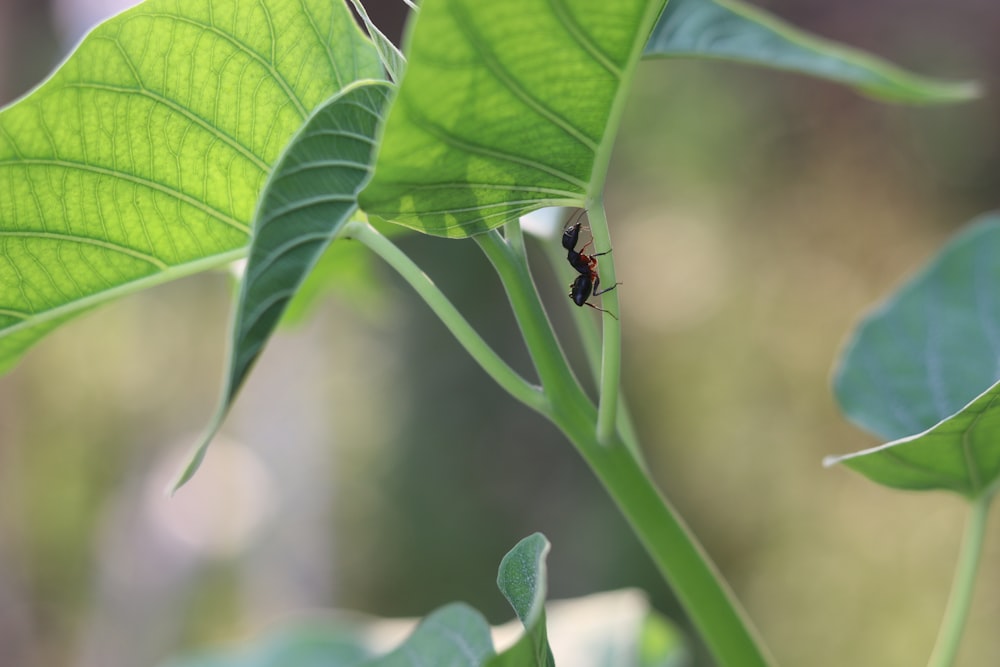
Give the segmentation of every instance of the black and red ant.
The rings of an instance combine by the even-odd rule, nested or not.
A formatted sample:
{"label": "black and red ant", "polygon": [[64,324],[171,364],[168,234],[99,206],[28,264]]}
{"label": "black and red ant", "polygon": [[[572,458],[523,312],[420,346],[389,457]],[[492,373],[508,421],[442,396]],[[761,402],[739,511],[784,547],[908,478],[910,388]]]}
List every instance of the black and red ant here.
{"label": "black and red ant", "polygon": [[575,304],[581,307],[585,305],[599,311],[607,313],[618,320],[614,314],[589,302],[590,296],[597,296],[615,289],[621,282],[603,290],[599,289],[600,281],[596,268],[598,262],[597,257],[608,254],[611,250],[590,255],[584,252],[593,241],[588,241],[578,252],[576,249],[582,224],[579,220],[575,223],[565,228],[562,237],[562,245],[567,251],[567,259],[570,265],[579,272],[579,276],[571,283],[569,295]]}

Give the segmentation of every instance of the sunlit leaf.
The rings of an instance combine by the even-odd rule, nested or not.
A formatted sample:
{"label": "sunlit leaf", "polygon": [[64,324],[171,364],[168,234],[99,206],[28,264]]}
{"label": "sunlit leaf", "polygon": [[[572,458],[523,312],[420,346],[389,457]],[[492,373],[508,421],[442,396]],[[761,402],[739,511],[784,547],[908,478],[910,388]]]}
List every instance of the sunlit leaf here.
{"label": "sunlit leaf", "polygon": [[196,469],[251,367],[274,330],[290,300],[342,227],[357,210],[357,195],[370,178],[376,130],[392,86],[386,82],[370,81],[351,84],[317,110],[292,141],[274,169],[263,193],[254,223],[252,240],[233,326],[233,337],[226,386],[212,426],[175,485],[179,486],[189,479]]}
{"label": "sunlit leaf", "polygon": [[433,234],[458,238],[493,228],[535,209],[555,205],[579,206],[603,186],[603,176],[628,84],[645,40],[663,4],[662,0],[558,0],[506,0],[497,3],[474,0],[428,0],[424,2],[406,44],[407,70],[387,121],[374,178],[360,199],[365,212]]}
{"label": "sunlit leaf", "polygon": [[966,82],[946,82],[909,73],[879,58],[802,31],[755,7],[735,0],[670,0],[645,48],[645,57],[704,58],[728,60],[802,73],[846,84],[867,95],[887,101],[918,104],[952,102],[970,99],[979,94],[978,85]]}
{"label": "sunlit leaf", "polygon": [[985,217],[952,241],[918,274],[864,320],[847,347],[835,380],[835,394],[848,418],[891,442],[880,447],[828,461],[842,463],[885,485],[909,489],[948,489],[972,498],[988,493],[1000,475],[1000,366],[1000,292],[1000,214]]}
{"label": "sunlit leaf", "polygon": [[381,77],[378,56],[342,2],[326,0],[283,0],[188,2],[150,0],[96,27],[44,85],[0,113],[0,367],[7,367],[45,332],[76,313],[112,298],[242,257],[255,204],[275,160],[314,108],[354,79]]}

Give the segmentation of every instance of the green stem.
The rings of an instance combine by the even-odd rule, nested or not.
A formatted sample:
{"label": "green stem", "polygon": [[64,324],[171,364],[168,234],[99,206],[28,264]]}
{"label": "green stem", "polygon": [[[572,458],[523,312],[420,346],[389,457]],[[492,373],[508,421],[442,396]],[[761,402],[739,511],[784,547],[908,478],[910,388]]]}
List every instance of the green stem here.
{"label": "green stem", "polygon": [[549,405],[540,387],[531,384],[510,367],[482,338],[426,274],[404,253],[388,239],[366,222],[351,221],[345,227],[341,236],[358,240],[379,255],[403,277],[424,300],[469,353],[496,382],[513,396],[529,407],[543,414],[549,414]]}
{"label": "green stem", "polygon": [[722,578],[678,514],[654,486],[650,478],[619,436],[613,432],[609,441],[599,441],[595,427],[598,419],[597,410],[571,372],[542,307],[526,265],[497,233],[474,236],[499,273],[552,407],[549,416],[579,450],[625,516],[672,588],[721,667],[767,667],[769,662],[748,620]]}
{"label": "green stem", "polygon": [[[568,308],[583,348],[585,357],[591,377],[596,384],[600,385],[602,346],[600,334],[590,311],[576,307]],[[644,458],[642,454],[636,430],[623,393],[619,388],[618,395],[618,429],[625,443],[637,461],[645,467]],[[555,274],[559,275],[566,263],[565,251],[554,243],[547,243],[546,248],[546,256]]]}
{"label": "green stem", "polygon": [[772,663],[751,623],[722,577],[676,510],[655,487],[647,473],[617,436],[611,443],[598,442],[588,427],[586,408],[578,414],[567,414],[556,405],[557,423],[579,450],[621,510],[672,589],[719,665],[726,667],[766,667]]}
{"label": "green stem", "polygon": [[[617,289],[613,289],[602,296],[602,303],[617,317],[603,316],[602,362],[599,386],[599,404],[597,426],[597,435],[599,442],[609,443],[618,429],[616,425],[621,368],[621,324],[619,319],[621,312]],[[610,252],[601,259],[600,272],[605,290],[617,283],[609,231],[602,197],[597,197],[591,201],[587,212],[596,252]]]}
{"label": "green stem", "polygon": [[526,258],[513,250],[497,231],[493,230],[473,237],[495,268],[506,291],[530,355],[545,391],[552,405],[581,399],[589,402],[572,373],[542,305],[527,265]]}
{"label": "green stem", "polygon": [[982,550],[986,530],[988,513],[992,495],[986,493],[972,504],[966,525],[951,592],[936,642],[927,667],[951,667],[957,654],[973,597],[975,578]]}
{"label": "green stem", "polygon": [[519,220],[507,222],[504,228],[504,239],[514,254],[521,258],[526,262],[526,251],[523,232]]}

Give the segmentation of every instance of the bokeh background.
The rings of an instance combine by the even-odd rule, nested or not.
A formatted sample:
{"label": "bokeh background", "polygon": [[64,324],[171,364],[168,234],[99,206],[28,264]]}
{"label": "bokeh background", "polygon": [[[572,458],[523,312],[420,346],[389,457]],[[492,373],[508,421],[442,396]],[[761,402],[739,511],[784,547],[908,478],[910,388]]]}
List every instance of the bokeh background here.
{"label": "bokeh background", "polygon": [[[498,623],[511,617],[493,583],[498,559],[520,538],[538,529],[549,537],[552,598],[638,585],[663,612],[678,615],[668,591],[602,489],[555,429],[496,389],[402,281],[374,262],[365,281],[340,284],[303,324],[277,335],[259,363],[201,474],[172,501],[163,497],[162,487],[209,418],[220,388],[233,286],[225,273],[203,274],[133,296],[79,318],[49,337],[0,383],[0,663],[7,667],[133,667],[156,664],[181,650],[239,640],[303,609],[347,608],[385,616],[421,615],[453,599],[469,601]],[[642,64],[613,163],[608,198],[626,336],[624,382],[654,474],[706,545],[784,665],[914,665],[926,661],[945,602],[966,510],[956,497],[887,491],[843,469],[822,469],[821,458],[875,444],[840,418],[828,387],[831,368],[853,322],[975,215],[1000,206],[999,5],[988,0],[876,0],[864,3],[778,0],[761,4],[809,30],[874,51],[921,73],[981,80],[988,95],[969,105],[925,109],[880,105],[829,83],[732,65],[660,62]],[[40,81],[93,22],[117,9],[115,0],[0,0],[0,102],[9,102]],[[504,354],[528,368],[504,298],[475,244],[411,237],[399,240]],[[999,664],[1000,516],[992,526],[960,665]],[[572,354],[578,351],[566,325],[565,277],[541,268],[537,278]],[[398,36],[404,16],[402,2],[369,3],[388,33]]]}

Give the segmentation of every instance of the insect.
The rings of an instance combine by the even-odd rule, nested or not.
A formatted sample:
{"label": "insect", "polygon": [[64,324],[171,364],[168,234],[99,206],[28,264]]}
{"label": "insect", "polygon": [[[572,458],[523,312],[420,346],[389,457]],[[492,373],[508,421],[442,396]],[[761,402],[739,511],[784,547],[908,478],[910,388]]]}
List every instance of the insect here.
{"label": "insect", "polygon": [[610,253],[610,250],[604,252],[586,255],[585,251],[594,240],[588,241],[578,252],[576,248],[579,238],[582,223],[578,221],[564,229],[562,240],[562,245],[567,251],[567,261],[579,274],[570,286],[569,296],[578,307],[586,305],[596,310],[607,313],[616,319],[614,314],[589,302],[588,298],[614,290],[621,282],[605,289],[600,290],[600,279],[596,269],[598,261],[597,257]]}

